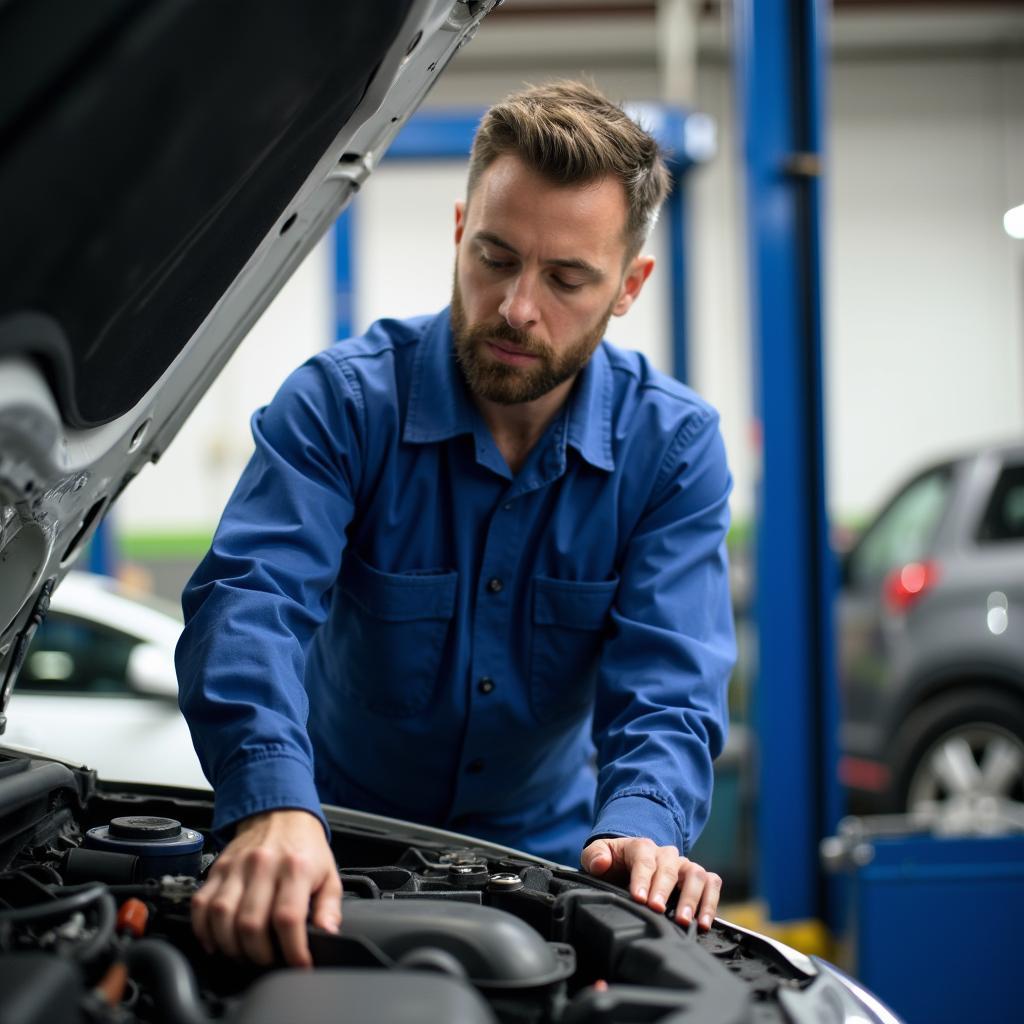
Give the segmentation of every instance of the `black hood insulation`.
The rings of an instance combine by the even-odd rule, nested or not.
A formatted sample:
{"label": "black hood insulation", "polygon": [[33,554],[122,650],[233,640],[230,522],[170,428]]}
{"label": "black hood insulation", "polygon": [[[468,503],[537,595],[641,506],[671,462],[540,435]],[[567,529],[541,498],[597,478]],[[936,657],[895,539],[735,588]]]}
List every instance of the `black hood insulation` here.
{"label": "black hood insulation", "polygon": [[411,2],[340,3],[327,0],[164,0],[160,2],[13,0],[0,6],[0,225],[0,354],[23,353],[42,359],[68,425],[82,429],[112,420],[132,407],[163,373],[230,285],[356,108],[405,19]]}

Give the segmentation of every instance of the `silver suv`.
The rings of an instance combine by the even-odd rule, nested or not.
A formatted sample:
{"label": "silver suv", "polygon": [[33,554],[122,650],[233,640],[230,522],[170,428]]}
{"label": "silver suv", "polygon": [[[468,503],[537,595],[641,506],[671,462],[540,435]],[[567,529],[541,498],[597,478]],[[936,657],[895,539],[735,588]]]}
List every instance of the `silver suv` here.
{"label": "silver suv", "polygon": [[840,774],[849,791],[852,811],[941,810],[1021,814],[1024,800],[1024,508],[1024,445],[990,447],[925,469],[899,489],[844,559],[839,615],[839,663],[844,712]]}

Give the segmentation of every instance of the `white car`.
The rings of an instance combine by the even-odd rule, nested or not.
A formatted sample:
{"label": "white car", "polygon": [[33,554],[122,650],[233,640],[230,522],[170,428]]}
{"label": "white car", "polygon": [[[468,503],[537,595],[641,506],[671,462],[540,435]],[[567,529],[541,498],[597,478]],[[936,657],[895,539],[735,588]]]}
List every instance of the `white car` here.
{"label": "white car", "polygon": [[4,743],[31,748],[96,769],[106,779],[208,788],[178,704],[173,652],[183,624],[174,606],[140,595],[109,578],[82,572],[70,572],[53,596],[49,614],[36,633],[22,669],[17,690],[11,697]]}

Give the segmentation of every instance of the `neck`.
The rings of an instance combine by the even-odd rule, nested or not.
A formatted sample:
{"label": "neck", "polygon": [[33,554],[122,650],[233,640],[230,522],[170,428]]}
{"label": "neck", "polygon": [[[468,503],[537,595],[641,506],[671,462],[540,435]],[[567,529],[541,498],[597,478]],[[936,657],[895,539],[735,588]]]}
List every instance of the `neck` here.
{"label": "neck", "polygon": [[570,393],[575,378],[571,378],[534,401],[509,405],[503,405],[475,395],[474,400],[500,451],[513,474],[518,473],[532,449],[561,409]]}

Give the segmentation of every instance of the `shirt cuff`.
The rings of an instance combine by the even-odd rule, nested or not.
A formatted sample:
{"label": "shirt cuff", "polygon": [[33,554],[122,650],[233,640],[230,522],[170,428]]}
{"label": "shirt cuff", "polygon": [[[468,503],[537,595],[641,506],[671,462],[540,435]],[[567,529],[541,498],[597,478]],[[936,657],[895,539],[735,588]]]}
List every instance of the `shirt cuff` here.
{"label": "shirt cuff", "polygon": [[239,821],[257,814],[273,810],[290,809],[306,810],[318,818],[323,825],[329,842],[330,831],[323,811],[312,775],[306,765],[294,758],[286,756],[257,756],[233,768],[231,774],[216,783],[213,828],[214,839],[221,845],[225,845],[234,836],[234,827]]}
{"label": "shirt cuff", "polygon": [[612,798],[601,809],[590,835],[584,843],[584,847],[596,839],[606,837],[650,838],[657,846],[677,846],[682,854],[686,855],[689,845],[689,838],[676,815],[654,795],[629,794]]}

